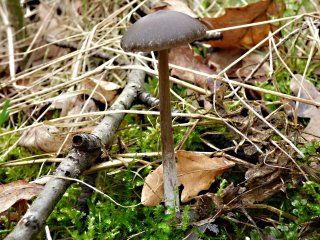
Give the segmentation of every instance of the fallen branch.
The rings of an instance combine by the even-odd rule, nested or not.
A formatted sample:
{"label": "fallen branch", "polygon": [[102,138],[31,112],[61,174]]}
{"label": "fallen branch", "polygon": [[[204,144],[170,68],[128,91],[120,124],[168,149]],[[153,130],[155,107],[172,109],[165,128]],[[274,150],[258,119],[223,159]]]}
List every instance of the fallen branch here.
{"label": "fallen branch", "polygon": [[[101,154],[102,144],[107,150],[112,142],[114,134],[121,122],[125,114],[126,113],[116,113],[118,114],[107,115],[97,127],[93,130],[92,134],[78,134],[73,137],[72,148],[68,154],[55,171],[54,175],[60,177],[78,178],[85,170],[90,168],[96,160]],[[46,220],[53,210],[56,205],[72,182],[69,180],[58,178],[51,178],[45,186],[43,190],[39,195],[11,233],[4,239],[9,240],[13,240],[24,239],[22,240],[34,239],[34,237],[42,228]],[[127,85],[109,110],[119,110],[128,109],[136,97],[139,90],[142,88],[145,76],[145,72],[138,70],[132,70],[129,75]],[[135,64],[140,64],[137,60]]]}
{"label": "fallen branch", "polygon": [[[14,229],[5,239],[12,239],[16,240],[25,239],[25,240],[34,239],[34,237],[43,226],[46,220],[71,183],[71,182],[63,179],[55,178],[51,178],[45,186],[43,190],[32,204],[24,216],[23,216]],[[92,134],[77,134],[73,138],[72,148],[65,159],[61,163],[56,170],[54,174],[56,176],[76,178],[85,170],[89,168],[93,164],[95,160],[101,153],[101,144],[99,139]]]}

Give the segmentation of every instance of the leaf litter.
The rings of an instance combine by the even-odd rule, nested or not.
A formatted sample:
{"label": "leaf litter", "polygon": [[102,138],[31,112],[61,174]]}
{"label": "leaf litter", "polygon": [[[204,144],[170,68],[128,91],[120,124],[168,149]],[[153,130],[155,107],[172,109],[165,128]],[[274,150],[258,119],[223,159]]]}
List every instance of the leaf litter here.
{"label": "leaf litter", "polygon": [[[170,75],[190,82],[205,89],[210,89],[219,99],[212,100],[212,96],[199,95],[193,106],[201,108],[201,101],[206,101],[206,113],[223,118],[230,125],[225,132],[205,132],[202,136],[202,143],[212,151],[224,152],[253,164],[245,167],[232,161],[225,157],[208,156],[193,152],[177,151],[177,166],[179,173],[179,180],[183,187],[181,194],[181,202],[191,205],[191,208],[199,213],[198,221],[212,216],[220,210],[220,214],[259,203],[280,192],[285,192],[288,185],[294,186],[302,179],[291,158],[296,158],[296,153],[270,129],[266,123],[254,115],[247,109],[241,105],[227,84],[212,80],[198,74],[173,67]],[[222,40],[211,40],[202,42],[210,46],[205,54],[196,52],[189,46],[172,49],[170,53],[171,64],[212,75],[218,74],[266,37],[279,27],[268,22],[267,24],[224,31]],[[92,77],[83,77],[81,83],[72,88],[68,84],[62,85],[59,91],[50,90],[53,84],[46,80],[34,86],[31,90],[36,93],[49,84],[48,92],[36,97],[43,98],[53,98],[58,96],[62,99],[49,106],[50,111],[58,110],[61,116],[69,116],[83,112],[98,111],[98,102],[109,106],[124,85],[118,84],[120,79],[125,82],[125,71],[109,68],[116,76],[109,75],[105,78],[114,80],[99,82],[99,75]],[[199,17],[211,29],[223,28],[255,23],[270,19],[270,15],[280,17],[283,12],[283,5],[276,5],[279,1],[258,1],[243,7],[226,9],[224,14],[219,17]],[[74,61],[69,49],[58,44],[50,44],[46,47],[33,52],[34,58],[29,68],[49,62],[49,71],[38,71],[37,75],[28,74],[23,78],[18,76],[18,81],[25,81],[22,86],[31,86],[35,78],[49,79],[54,83],[61,83],[65,74],[71,77],[72,68],[66,68],[68,59]],[[35,46],[42,46],[52,38],[61,39],[73,31],[62,24],[64,15],[71,16],[81,26],[81,1],[74,1],[75,5],[61,10],[62,14],[53,13],[49,22],[44,24],[45,18],[51,15],[51,6],[40,4],[38,11],[40,12],[38,26],[46,26]],[[241,96],[250,106],[255,111],[278,129],[283,130],[288,138],[293,139],[296,135],[290,118],[294,113],[291,105],[291,112],[271,111],[261,93],[248,100],[248,93],[240,90]],[[66,128],[45,125],[24,133],[24,138],[20,141],[20,145],[36,147],[46,152],[56,152],[60,148]],[[154,206],[163,201],[162,178],[161,165],[147,177],[143,188],[141,202],[147,206]],[[226,73],[229,78],[241,81],[251,73],[255,66],[261,62],[268,49],[264,46],[232,66]],[[298,117],[311,119],[304,129],[302,136],[309,141],[318,139],[317,121],[319,111],[315,106],[299,103]],[[319,100],[319,93],[315,86],[306,80],[302,81],[301,74],[291,80],[290,88],[295,95],[305,99]],[[220,192],[211,189],[215,184],[217,176],[227,176],[236,172],[243,177],[243,182],[239,184],[231,182]],[[66,86],[71,91],[96,89],[97,93],[92,95],[88,108],[84,109],[85,99],[78,96],[69,98],[60,92]],[[254,74],[253,78],[249,80],[251,84],[258,81],[267,82],[274,76],[269,62],[265,62]],[[195,11],[179,1],[163,1],[161,9],[179,10],[196,17]],[[13,112],[19,110],[16,104],[25,104],[24,100],[17,99],[12,106]],[[60,67],[64,65],[52,79],[48,78],[48,73]],[[60,56],[67,56],[66,61],[58,62],[53,61]],[[92,60],[86,69],[93,69],[98,66]],[[40,116],[47,107],[42,105],[36,116]],[[263,155],[252,145],[247,140],[251,141],[263,151]],[[117,41],[111,42],[108,47],[117,48]],[[79,47],[84,38],[76,37],[73,41],[79,41]],[[319,167],[318,159],[313,162],[315,170]],[[83,55],[83,65],[88,59],[90,55]],[[79,123],[86,123],[87,118],[79,118]],[[86,68],[80,68],[79,73],[81,77]],[[300,83],[303,82],[302,90],[298,95]],[[129,56],[119,56],[128,62]],[[190,96],[196,95],[194,91],[189,90]],[[243,135],[238,134],[234,129],[238,129]],[[65,148],[70,147],[68,139]],[[94,39],[94,43],[99,43],[99,39]],[[73,123],[65,120],[64,124]],[[98,35],[102,32],[98,27]],[[118,54],[113,52],[112,57]],[[80,127],[75,131],[81,131]]]}

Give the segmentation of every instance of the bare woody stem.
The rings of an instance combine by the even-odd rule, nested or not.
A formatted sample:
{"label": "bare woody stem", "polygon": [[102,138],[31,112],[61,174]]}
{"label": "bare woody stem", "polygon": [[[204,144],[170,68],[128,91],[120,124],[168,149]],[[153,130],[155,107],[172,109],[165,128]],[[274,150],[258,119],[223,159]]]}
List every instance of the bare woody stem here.
{"label": "bare woody stem", "polygon": [[179,203],[178,182],[176,170],[175,158],[174,149],[173,132],[172,125],[171,106],[170,95],[169,74],[168,59],[168,49],[158,51],[159,67],[159,84],[160,106],[160,125],[161,129],[162,151],[163,174],[164,184],[164,189],[165,205],[170,208],[175,209],[177,213],[179,210]]}

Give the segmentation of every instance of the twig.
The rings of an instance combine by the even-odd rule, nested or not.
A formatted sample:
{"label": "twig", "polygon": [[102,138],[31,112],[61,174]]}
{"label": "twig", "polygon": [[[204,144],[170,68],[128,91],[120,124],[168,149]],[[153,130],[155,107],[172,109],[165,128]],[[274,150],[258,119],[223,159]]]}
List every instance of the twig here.
{"label": "twig", "polygon": [[278,209],[272,206],[264,204],[251,204],[246,206],[245,207],[245,208],[260,209],[266,209],[279,215],[282,216],[287,217],[285,218],[289,219],[293,221],[296,221],[297,219],[298,218],[288,213]]}
{"label": "twig", "polygon": [[159,106],[160,100],[144,90],[143,88],[142,90],[138,92],[138,95],[137,100],[149,107],[154,108],[157,110],[159,110]]}
{"label": "twig", "polygon": [[262,239],[262,234],[256,223],[253,219],[248,213],[244,207],[240,207],[240,209],[243,213],[248,219],[257,231],[261,239]]}

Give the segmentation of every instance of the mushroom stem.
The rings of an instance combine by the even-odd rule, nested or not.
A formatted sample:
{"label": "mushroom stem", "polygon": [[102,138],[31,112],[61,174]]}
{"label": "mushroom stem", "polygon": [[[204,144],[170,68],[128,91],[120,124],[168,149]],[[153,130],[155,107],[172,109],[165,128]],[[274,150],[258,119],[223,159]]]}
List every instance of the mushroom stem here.
{"label": "mushroom stem", "polygon": [[176,170],[173,135],[171,110],[170,91],[169,77],[168,54],[169,50],[165,49],[158,52],[158,56],[159,64],[158,68],[159,72],[159,84],[160,106],[160,124],[161,130],[162,152],[163,175],[164,183],[164,189],[165,205],[170,208],[175,210],[177,213],[179,210],[179,203],[178,182]]}

